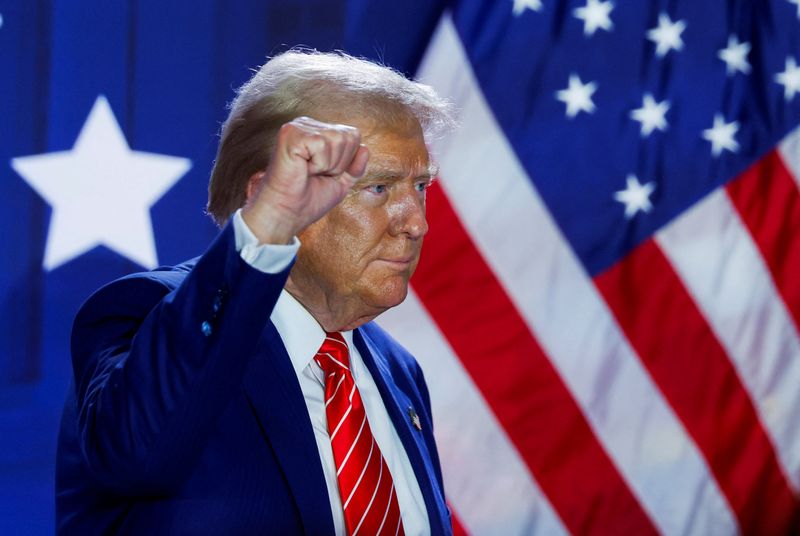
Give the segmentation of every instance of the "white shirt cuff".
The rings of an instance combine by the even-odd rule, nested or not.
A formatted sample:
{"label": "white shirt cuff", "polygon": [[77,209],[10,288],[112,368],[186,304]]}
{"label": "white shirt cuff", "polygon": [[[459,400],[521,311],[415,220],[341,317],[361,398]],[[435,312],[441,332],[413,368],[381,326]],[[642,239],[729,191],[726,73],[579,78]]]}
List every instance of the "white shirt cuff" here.
{"label": "white shirt cuff", "polygon": [[300,246],[300,242],[297,237],[293,237],[292,243],[287,245],[261,244],[242,218],[240,208],[234,213],[233,222],[236,248],[243,260],[252,267],[262,272],[275,274],[284,270],[294,259]]}

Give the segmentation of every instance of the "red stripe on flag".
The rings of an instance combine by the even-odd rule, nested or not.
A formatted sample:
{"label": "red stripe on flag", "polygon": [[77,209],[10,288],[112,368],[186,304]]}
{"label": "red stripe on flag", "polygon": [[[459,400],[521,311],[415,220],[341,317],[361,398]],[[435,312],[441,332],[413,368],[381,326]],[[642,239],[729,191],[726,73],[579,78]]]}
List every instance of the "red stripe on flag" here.
{"label": "red stripe on flag", "polygon": [[653,240],[641,245],[624,259],[594,280],[641,359],[703,453],[723,493],[728,500],[745,534],[786,534],[798,507],[798,503],[778,462],[774,448],[759,421],[753,405],[728,357],[670,264]]}
{"label": "red stripe on flag", "polygon": [[425,240],[424,252],[413,281],[415,291],[460,359],[553,506],[568,529],[575,534],[655,534],[656,530],[593,433],[584,416],[517,310],[471,240],[443,192],[437,185],[428,190],[428,214],[431,229]]}
{"label": "red stripe on flag", "polygon": [[451,519],[453,532],[453,536],[468,536],[468,533],[456,515],[453,510],[452,505],[450,505],[451,515]]}
{"label": "red stripe on flag", "polygon": [[743,221],[750,232],[766,263],[778,290],[800,333],[800,193],[790,172],[777,152],[772,152],[755,164],[727,186],[727,192]]}

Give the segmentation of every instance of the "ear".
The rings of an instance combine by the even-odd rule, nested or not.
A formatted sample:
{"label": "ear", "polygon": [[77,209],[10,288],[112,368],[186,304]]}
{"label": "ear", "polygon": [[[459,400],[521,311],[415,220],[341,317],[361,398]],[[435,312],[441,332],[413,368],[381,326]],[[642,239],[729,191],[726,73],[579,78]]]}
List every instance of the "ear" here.
{"label": "ear", "polygon": [[257,194],[259,190],[261,185],[261,181],[265,175],[265,171],[260,171],[253,174],[248,180],[246,191],[246,203],[250,203],[250,202]]}

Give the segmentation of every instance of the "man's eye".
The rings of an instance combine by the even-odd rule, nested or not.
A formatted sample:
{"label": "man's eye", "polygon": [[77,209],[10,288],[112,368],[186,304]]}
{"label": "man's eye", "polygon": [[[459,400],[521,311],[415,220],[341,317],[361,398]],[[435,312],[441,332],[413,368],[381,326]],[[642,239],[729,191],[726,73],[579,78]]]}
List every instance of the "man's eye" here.
{"label": "man's eye", "polygon": [[387,188],[388,187],[384,184],[379,184],[375,185],[367,186],[367,190],[375,194],[381,194],[386,192]]}
{"label": "man's eye", "polygon": [[417,191],[422,192],[424,191],[431,186],[432,181],[423,181],[425,182],[420,182],[416,183],[415,188],[416,186]]}

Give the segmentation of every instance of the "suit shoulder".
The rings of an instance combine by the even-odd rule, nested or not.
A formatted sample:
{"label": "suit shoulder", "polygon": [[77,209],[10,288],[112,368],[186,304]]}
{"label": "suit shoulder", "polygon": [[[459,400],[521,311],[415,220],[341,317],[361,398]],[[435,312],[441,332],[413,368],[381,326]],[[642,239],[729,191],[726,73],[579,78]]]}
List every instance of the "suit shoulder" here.
{"label": "suit shoulder", "polygon": [[110,336],[131,336],[141,322],[154,307],[166,296],[179,287],[191,269],[191,264],[186,263],[172,268],[159,268],[153,271],[130,274],[106,284],[89,296],[79,309],[73,322],[71,343],[73,356],[81,355],[92,349],[85,347],[103,344]]}
{"label": "suit shoulder", "polygon": [[76,323],[81,320],[98,316],[115,316],[126,313],[133,314],[137,311],[144,308],[148,311],[165,296],[177,288],[187,276],[191,269],[192,263],[185,263],[174,267],[163,267],[147,272],[134,273],[115,280],[102,286],[87,298],[80,308],[76,317]]}

